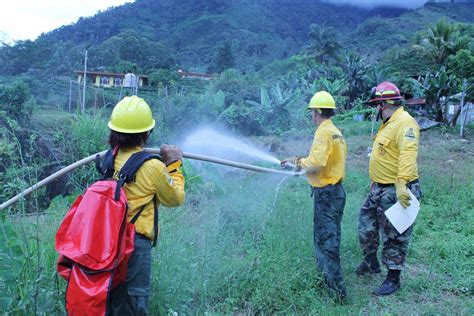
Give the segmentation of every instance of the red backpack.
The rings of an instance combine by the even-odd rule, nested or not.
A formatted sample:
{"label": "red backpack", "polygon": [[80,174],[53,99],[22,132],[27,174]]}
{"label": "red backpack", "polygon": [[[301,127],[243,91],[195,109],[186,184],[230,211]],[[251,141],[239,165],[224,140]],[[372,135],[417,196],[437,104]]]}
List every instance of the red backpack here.
{"label": "red backpack", "polygon": [[[66,308],[68,315],[107,315],[108,302],[110,291],[126,280],[128,261],[134,249],[134,239],[135,231],[134,224],[146,205],[134,216],[131,222],[127,222],[127,199],[123,188],[124,184],[133,181],[137,170],[147,160],[161,157],[141,151],[133,154],[118,173],[118,180],[108,180],[114,175],[114,159],[118,150],[108,150],[102,164],[96,158],[96,166],[102,174],[102,180],[96,182],[87,188],[85,192],[77,198],[63,220],[56,234],[55,246],[59,256],[57,264],[57,271],[68,283],[66,293]],[[155,208],[155,235],[154,246],[156,242],[158,223],[155,195],[153,201]]]}

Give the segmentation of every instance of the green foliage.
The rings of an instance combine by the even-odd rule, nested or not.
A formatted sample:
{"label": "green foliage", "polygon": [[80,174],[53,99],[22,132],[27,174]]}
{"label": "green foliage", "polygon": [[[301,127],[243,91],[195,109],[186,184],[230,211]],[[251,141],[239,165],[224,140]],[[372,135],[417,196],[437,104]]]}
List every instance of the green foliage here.
{"label": "green foliage", "polygon": [[370,65],[365,58],[357,54],[353,53],[349,53],[344,56],[344,60],[343,69],[345,76],[345,80],[347,84],[347,92],[346,94],[349,100],[355,100],[359,96],[365,94],[370,88],[368,81],[366,77],[369,71]]}
{"label": "green foliage", "polygon": [[10,221],[10,219],[6,218],[4,211],[0,216],[0,310],[5,311],[9,309],[13,301],[15,290],[16,278],[24,263],[25,259],[21,243],[19,241],[19,237],[15,228]]}
{"label": "green foliage", "polygon": [[11,85],[0,87],[0,111],[4,111],[10,117],[21,122],[26,123],[30,120],[33,109],[34,101],[31,94],[29,87],[22,81],[18,80],[11,84]]}
{"label": "green foliage", "polygon": [[[362,281],[352,271],[361,258],[356,229],[357,214],[369,187],[366,165],[366,149],[370,141],[370,122],[351,122],[347,121],[336,121],[344,131],[349,150],[348,168],[344,185],[348,195],[343,221],[341,256],[346,285],[350,294],[349,301],[344,305],[337,305],[328,298],[322,277],[315,267],[312,239],[312,204],[306,180],[295,178],[288,179],[227,169],[223,171],[206,164],[204,168],[185,161],[185,171],[188,182],[186,204],[176,209],[160,208],[161,235],[158,249],[154,250],[153,282],[150,314],[166,313],[193,314],[258,314],[304,314],[397,313],[404,314],[415,313],[470,314],[472,286],[469,243],[473,225],[470,213],[472,202],[472,160],[462,143],[445,138],[454,136],[431,130],[423,134],[419,163],[424,195],[408,257],[407,268],[403,273],[403,287],[396,297],[400,304],[388,306],[384,300],[374,300],[371,291],[383,280],[379,277]],[[0,227],[8,236],[7,243],[0,243],[0,268],[7,267],[15,273],[0,274],[1,278],[13,277],[12,287],[7,291],[8,303],[3,310],[11,314],[64,314],[64,291],[66,283],[55,274],[54,234],[74,196],[56,198],[43,215],[0,221]],[[9,248],[19,244],[24,254],[20,264],[9,255]],[[268,104],[278,99],[274,90],[263,91],[262,102]],[[82,132],[91,127],[81,118],[75,123]],[[447,159],[462,160],[466,168],[459,169]],[[292,137],[284,146],[295,146],[298,140]],[[82,149],[84,153],[98,149],[89,145]],[[92,117],[95,126],[106,123]],[[85,134],[89,138],[100,139],[91,134]],[[357,102],[356,110],[362,110]]]}
{"label": "green foliage", "polygon": [[463,79],[470,78],[474,77],[474,52],[466,49],[459,50],[455,55],[449,56],[448,61],[448,69],[458,78]]}
{"label": "green foliage", "polygon": [[381,59],[380,64],[383,67],[384,71],[390,74],[398,74],[402,76],[406,76],[415,77],[423,75],[430,70],[435,68],[437,66],[429,59],[425,58],[422,52],[411,47],[406,47],[397,45],[389,49]]}
{"label": "green foliage", "polygon": [[435,64],[440,66],[445,64],[449,56],[455,54],[460,50],[468,47],[470,41],[469,37],[460,35],[455,25],[450,24],[444,19],[440,19],[434,27],[429,27],[426,36],[422,38],[419,44],[412,47],[420,51]]}
{"label": "green foliage", "polygon": [[309,54],[315,58],[318,62],[322,64],[329,61],[332,57],[333,60],[337,58],[338,52],[341,48],[341,44],[339,43],[337,34],[336,30],[332,27],[328,26],[326,22],[321,23],[323,24],[311,24],[309,33],[310,43],[308,48]]}
{"label": "green foliage", "polygon": [[177,73],[173,71],[166,69],[158,69],[158,70],[150,72],[148,75],[150,83],[151,86],[156,87],[168,87],[173,85],[180,79]]}
{"label": "green foliage", "polygon": [[[426,102],[431,109],[436,113],[435,119],[439,122],[446,122],[445,104],[441,102],[441,98],[449,96],[456,92],[457,86],[457,81],[454,75],[449,75],[443,66],[438,72],[434,73],[428,73],[422,81],[421,88],[423,88],[426,99]],[[444,99],[447,101],[447,98]]]}
{"label": "green foliage", "polygon": [[[369,53],[377,59],[390,47],[407,44],[412,34],[443,16],[450,16],[450,21],[471,22],[473,18],[469,7],[455,6],[436,7],[430,6],[411,11],[393,8],[377,8],[370,10],[354,7],[332,5],[326,2],[315,1],[305,2],[254,0],[225,1],[220,3],[192,0],[188,0],[185,5],[172,1],[141,0],[103,11],[92,17],[80,18],[75,24],[62,27],[39,37],[36,41],[19,41],[14,45],[3,45],[0,49],[0,74],[18,75],[33,70],[39,70],[55,74],[67,74],[81,64],[81,57],[86,48],[90,49],[90,66],[100,69],[111,69],[123,60],[137,64],[145,72],[149,69],[172,68],[177,60],[183,68],[206,69],[214,63],[216,50],[224,43],[230,43],[234,52],[235,66],[244,71],[254,70],[254,65],[289,57],[308,45],[308,39],[313,41],[312,51],[317,60],[326,62],[334,58],[339,46],[358,51],[365,54]],[[318,26],[309,27],[316,22]]]}
{"label": "green foliage", "polygon": [[209,68],[209,72],[221,73],[226,70],[235,67],[235,60],[232,51],[231,45],[227,42],[218,49],[216,58],[213,65]]}
{"label": "green foliage", "polygon": [[145,37],[141,36],[136,31],[127,31],[111,37],[99,45],[92,47],[90,53],[90,67],[106,67],[112,71],[123,72],[130,72],[128,71],[141,72],[146,69],[161,68],[168,69],[174,67],[175,61],[168,48],[160,42],[155,42]]}
{"label": "green foliage", "polygon": [[[54,143],[62,153],[63,164],[68,165],[89,156],[102,151],[108,149],[107,140],[109,130],[107,126],[107,121],[100,111],[94,115],[77,115],[66,122],[67,127],[56,130],[53,135],[54,139]],[[96,180],[98,175],[94,165],[88,165],[79,168],[69,179],[69,183],[77,190],[82,190]]]}

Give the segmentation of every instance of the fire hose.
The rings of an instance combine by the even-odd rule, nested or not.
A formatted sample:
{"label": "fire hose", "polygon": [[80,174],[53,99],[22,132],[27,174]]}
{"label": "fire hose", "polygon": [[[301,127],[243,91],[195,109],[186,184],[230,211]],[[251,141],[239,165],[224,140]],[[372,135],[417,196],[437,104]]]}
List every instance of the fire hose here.
{"label": "fire hose", "polygon": [[[53,180],[66,174],[81,166],[85,165],[95,160],[97,156],[103,157],[106,151],[102,151],[102,152],[88,156],[58,171],[35,184],[12,198],[1,204],[0,205],[0,210],[6,209],[34,191],[44,186],[53,181]],[[208,156],[184,152],[183,157],[195,160],[209,162],[222,165],[264,173],[277,174],[287,176],[300,176],[304,174],[304,171],[291,171],[279,170],[252,165]],[[145,151],[156,154],[160,154],[160,150],[157,148],[145,148]]]}

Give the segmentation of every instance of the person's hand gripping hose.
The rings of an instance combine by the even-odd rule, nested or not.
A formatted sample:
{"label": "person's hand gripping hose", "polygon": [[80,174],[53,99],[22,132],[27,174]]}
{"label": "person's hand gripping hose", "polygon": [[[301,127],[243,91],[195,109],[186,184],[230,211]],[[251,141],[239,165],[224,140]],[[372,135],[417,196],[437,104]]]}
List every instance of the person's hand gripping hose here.
{"label": "person's hand gripping hose", "polygon": [[177,146],[171,145],[165,145],[167,144],[160,146],[160,152],[163,162],[168,166],[175,162],[179,160],[182,160],[183,154],[183,152]]}

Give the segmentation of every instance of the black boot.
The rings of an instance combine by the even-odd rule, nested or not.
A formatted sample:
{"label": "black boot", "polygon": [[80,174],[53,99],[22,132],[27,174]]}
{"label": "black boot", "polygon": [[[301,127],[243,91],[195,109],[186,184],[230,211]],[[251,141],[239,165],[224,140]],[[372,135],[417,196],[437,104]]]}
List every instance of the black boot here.
{"label": "black boot", "polygon": [[368,274],[376,274],[381,272],[380,265],[376,256],[377,255],[373,255],[371,256],[366,256],[364,260],[356,269],[356,273],[359,277],[360,276]]}
{"label": "black boot", "polygon": [[383,296],[390,295],[394,293],[399,289],[400,289],[400,275],[401,271],[399,270],[389,270],[386,278],[380,287],[374,290],[373,293],[378,296]]}

